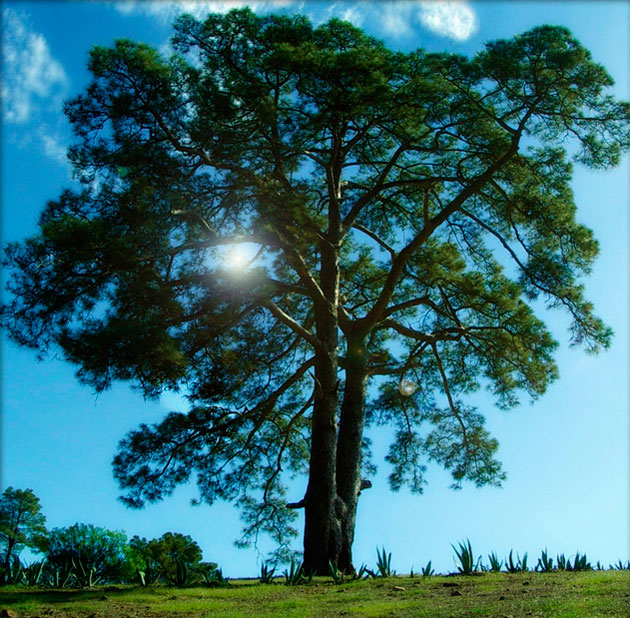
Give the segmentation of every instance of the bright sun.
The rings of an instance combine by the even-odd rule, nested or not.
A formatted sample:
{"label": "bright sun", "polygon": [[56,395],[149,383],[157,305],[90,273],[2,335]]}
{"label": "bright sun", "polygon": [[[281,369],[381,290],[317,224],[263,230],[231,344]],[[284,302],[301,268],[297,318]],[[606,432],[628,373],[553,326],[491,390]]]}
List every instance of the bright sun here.
{"label": "bright sun", "polygon": [[230,268],[238,269],[243,268],[248,260],[248,256],[244,248],[240,246],[236,246],[229,251],[227,255],[227,261]]}
{"label": "bright sun", "polygon": [[252,246],[248,243],[241,244],[235,244],[226,249],[223,255],[224,264],[226,268],[234,272],[239,272],[245,270],[253,260],[254,256],[254,252]]}

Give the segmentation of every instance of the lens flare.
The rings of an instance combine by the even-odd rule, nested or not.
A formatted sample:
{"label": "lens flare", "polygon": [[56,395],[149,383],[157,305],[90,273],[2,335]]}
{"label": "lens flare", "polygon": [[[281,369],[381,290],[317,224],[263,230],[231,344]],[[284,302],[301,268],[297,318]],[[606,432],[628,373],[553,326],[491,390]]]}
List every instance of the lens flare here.
{"label": "lens flare", "polygon": [[402,396],[411,396],[416,390],[417,386],[415,382],[409,379],[401,379],[398,389]]}
{"label": "lens flare", "polygon": [[250,258],[247,252],[244,248],[240,246],[236,246],[228,252],[226,256],[226,260],[228,267],[232,269],[237,270],[241,269],[245,267]]}

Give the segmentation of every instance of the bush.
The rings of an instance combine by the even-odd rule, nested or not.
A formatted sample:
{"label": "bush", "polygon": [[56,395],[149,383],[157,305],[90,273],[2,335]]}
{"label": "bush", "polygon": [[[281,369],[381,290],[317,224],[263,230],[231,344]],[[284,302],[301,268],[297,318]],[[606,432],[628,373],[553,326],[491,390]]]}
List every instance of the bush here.
{"label": "bush", "polygon": [[77,524],[69,527],[53,529],[49,536],[47,554],[47,571],[53,574],[62,574],[61,579],[54,578],[49,584],[56,586],[71,584],[81,587],[107,582],[119,582],[123,580],[127,555],[126,535],[119,531],[113,531],[87,524]]}
{"label": "bush", "polygon": [[151,585],[160,581],[180,585],[185,585],[191,583],[196,579],[201,579],[207,583],[213,580],[217,565],[213,563],[201,563],[202,553],[200,547],[190,536],[177,533],[167,532],[162,537],[148,541],[137,536],[133,537],[129,543],[128,569],[136,573],[142,585]]}

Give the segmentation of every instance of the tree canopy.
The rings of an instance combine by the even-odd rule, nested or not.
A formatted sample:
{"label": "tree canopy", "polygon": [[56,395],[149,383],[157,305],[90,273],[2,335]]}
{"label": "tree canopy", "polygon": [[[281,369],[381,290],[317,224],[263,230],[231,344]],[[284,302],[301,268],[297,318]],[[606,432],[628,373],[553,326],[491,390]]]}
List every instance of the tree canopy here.
{"label": "tree canopy", "polygon": [[[514,407],[524,394],[536,399],[558,375],[552,355],[557,344],[537,311],[539,299],[570,314],[571,341],[594,353],[609,344],[611,332],[595,315],[581,284],[599,250],[592,232],[578,222],[570,183],[573,163],[599,168],[614,166],[630,144],[630,105],[606,94],[613,81],[565,27],[541,26],[510,39],[491,42],[472,58],[450,53],[396,52],[347,23],[335,19],[316,28],[303,16],[257,16],[247,9],[197,20],[187,15],[177,20],[169,57],[143,44],[121,39],[112,48],[94,47],[88,65],[94,79],[85,92],[65,105],[78,140],[68,153],[82,188],[66,190],[42,212],[39,235],[7,248],[3,265],[10,267],[12,300],[2,308],[1,322],[17,342],[43,352],[56,345],[76,367],[79,379],[100,391],[116,380],[131,380],[146,397],[157,397],[165,389],[183,390],[191,404],[190,412],[173,412],[155,426],[142,425],[122,440],[113,468],[129,506],[159,500],[195,476],[201,501],[234,500],[241,505],[246,524],[243,543],[264,531],[286,545],[293,513],[285,505],[285,475],[307,475],[305,561],[312,569],[327,572],[329,559],[348,571],[361,473],[371,467],[365,424],[389,424],[396,430],[389,454],[391,486],[422,491],[426,462],[436,461],[451,471],[455,482],[500,483],[504,476],[482,414],[466,402],[467,395],[487,387],[501,408]],[[229,264],[229,254],[237,245],[246,249],[238,267]]]}
{"label": "tree canopy", "polygon": [[72,575],[77,584],[81,586],[91,586],[101,581],[116,581],[122,579],[127,556],[127,537],[123,531],[114,531],[88,524],[77,523],[71,526],[63,528],[54,528],[50,533],[47,541],[46,554],[47,564],[49,568],[65,572],[68,576]]}
{"label": "tree canopy", "polygon": [[0,554],[2,562],[0,566],[0,583],[4,583],[5,577],[14,559],[18,557],[22,549],[28,547],[40,550],[43,545],[47,532],[45,525],[45,517],[41,511],[41,507],[39,499],[31,489],[20,490],[9,486],[0,497]]}

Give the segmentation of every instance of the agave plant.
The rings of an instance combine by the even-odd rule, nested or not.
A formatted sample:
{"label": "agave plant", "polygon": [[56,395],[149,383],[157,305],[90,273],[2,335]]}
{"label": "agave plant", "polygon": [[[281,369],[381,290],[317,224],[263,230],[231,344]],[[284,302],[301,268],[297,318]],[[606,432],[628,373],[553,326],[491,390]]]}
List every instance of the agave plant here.
{"label": "agave plant", "polygon": [[503,561],[499,560],[499,559],[495,552],[492,552],[488,557],[490,564],[489,570],[493,572],[500,572],[503,565]]}
{"label": "agave plant", "polygon": [[275,573],[275,567],[271,567],[266,563],[262,563],[261,567],[261,571],[259,579],[260,583],[269,584],[273,582],[273,578]]}
{"label": "agave plant", "polygon": [[527,571],[527,551],[524,555],[522,559],[517,553],[517,559],[515,563],[512,556],[513,550],[510,550],[509,556],[506,560],[506,569],[511,573],[523,572]]}
{"label": "agave plant", "polygon": [[284,573],[285,579],[285,584],[291,586],[299,585],[310,582],[313,576],[307,576],[305,572],[303,562],[298,566],[292,559],[291,561],[289,569],[285,569]]}
{"label": "agave plant", "polygon": [[94,566],[87,566],[81,558],[76,556],[71,558],[74,577],[77,587],[93,587],[101,581],[101,576],[97,574],[97,568]]}
{"label": "agave plant", "polygon": [[560,570],[567,570],[567,564],[568,562],[564,554],[558,554],[556,558],[557,569]]}
{"label": "agave plant", "polygon": [[44,567],[46,560],[42,560],[40,561],[34,562],[28,565],[23,566],[24,578],[25,581],[28,586],[37,586],[41,579]]}
{"label": "agave plant", "polygon": [[65,560],[60,563],[53,565],[47,561],[43,568],[42,579],[43,586],[54,588],[63,588],[70,585],[74,578],[74,569],[71,560]]}
{"label": "agave plant", "polygon": [[343,583],[345,580],[344,574],[339,570],[336,561],[329,561],[328,565],[329,569],[329,573],[332,578],[334,583],[339,584]]}
{"label": "agave plant", "polygon": [[6,584],[12,585],[16,585],[22,582],[24,575],[24,571],[23,566],[18,557],[14,555],[13,559],[8,566],[4,566],[0,567],[1,570],[0,575],[0,581]]}
{"label": "agave plant", "polygon": [[148,562],[143,570],[139,569],[136,570],[137,577],[139,582],[143,587],[147,587],[152,585],[158,582],[162,574],[161,570],[157,567],[155,563]]}
{"label": "agave plant", "polygon": [[151,586],[159,581],[163,573],[158,563],[151,556],[144,556],[144,568],[140,569],[141,568],[136,569],[136,573],[139,581],[142,586],[145,587]]}
{"label": "agave plant", "polygon": [[435,572],[432,568],[431,564],[433,564],[429,560],[427,564],[424,568],[423,567],[421,572],[423,577],[428,577],[434,574]]}
{"label": "agave plant", "polygon": [[349,581],[359,581],[365,579],[369,574],[366,564],[362,564],[359,569],[359,570],[352,574]]}
{"label": "agave plant", "polygon": [[476,563],[469,539],[466,539],[466,543],[462,542],[459,543],[459,550],[452,543],[451,546],[455,552],[457,560],[456,565],[460,573],[467,575],[472,574],[478,570],[481,559],[481,556]]}
{"label": "agave plant", "polygon": [[174,573],[170,577],[170,582],[179,587],[187,585],[190,583],[191,575],[192,575],[189,563],[183,559],[178,556],[175,560],[175,569]]}
{"label": "agave plant", "polygon": [[381,577],[390,577],[396,574],[391,568],[391,558],[392,556],[391,551],[388,555],[384,547],[379,551],[377,547],[377,565],[378,575]]}
{"label": "agave plant", "polygon": [[608,567],[612,570],[630,570],[630,560],[623,564],[622,560],[617,560],[619,561],[615,564]]}
{"label": "agave plant", "polygon": [[536,568],[537,571],[546,572],[550,572],[553,568],[553,558],[549,557],[547,553],[546,547],[542,552],[542,554],[538,561]]}
{"label": "agave plant", "polygon": [[581,555],[577,551],[572,565],[570,561],[567,561],[567,565],[566,570],[573,571],[581,571],[592,570],[592,567],[585,554]]}

